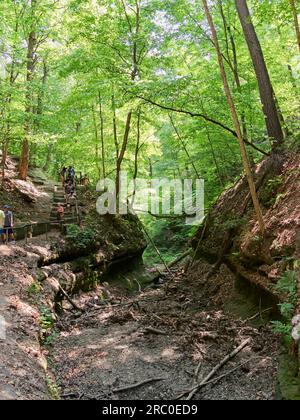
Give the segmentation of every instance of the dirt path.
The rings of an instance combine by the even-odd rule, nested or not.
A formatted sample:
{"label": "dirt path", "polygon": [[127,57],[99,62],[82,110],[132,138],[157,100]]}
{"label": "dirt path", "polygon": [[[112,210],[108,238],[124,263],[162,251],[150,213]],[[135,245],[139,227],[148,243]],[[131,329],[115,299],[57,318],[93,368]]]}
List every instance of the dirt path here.
{"label": "dirt path", "polygon": [[[218,372],[217,377],[243,364],[240,368],[215,384],[206,386],[195,395],[195,399],[266,400],[275,399],[277,340],[268,326],[256,328],[232,317],[204,297],[200,300],[201,293],[184,278],[178,277],[167,293],[164,287],[157,289],[149,289],[137,295],[124,297],[124,288],[114,287],[109,289],[110,301],[99,301],[98,297],[100,290],[78,297],[77,302],[89,309],[81,316],[69,312],[59,322],[60,332],[51,351],[51,358],[56,375],[61,385],[61,398],[81,399],[124,399],[143,400],[147,399],[164,400],[173,399],[193,386],[196,367],[202,362],[199,374],[200,380],[230,352],[247,338],[251,339],[250,344],[231,361]],[[117,391],[120,388],[157,378],[163,379],[157,382],[148,383],[127,391]],[[164,334],[147,331],[147,326],[161,330]]]}

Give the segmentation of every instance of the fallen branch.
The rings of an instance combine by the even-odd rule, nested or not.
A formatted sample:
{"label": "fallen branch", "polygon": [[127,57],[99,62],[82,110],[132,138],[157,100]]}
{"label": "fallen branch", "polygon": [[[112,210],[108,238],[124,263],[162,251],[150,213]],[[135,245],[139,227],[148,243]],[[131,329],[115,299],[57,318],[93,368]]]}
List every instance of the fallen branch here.
{"label": "fallen branch", "polygon": [[77,310],[81,312],[84,312],[84,309],[83,309],[76,304],[70,297],[67,293],[58,282],[58,285],[59,289],[64,296],[71,305]]}
{"label": "fallen branch", "polygon": [[228,355],[217,365],[214,368],[206,377],[202,382],[193,388],[186,392],[190,392],[189,397],[188,395],[187,400],[191,400],[197,391],[207,383],[215,374],[218,370],[222,367],[230,360],[234,357],[249,344],[251,339],[249,337],[248,339],[244,341],[244,342]]}
{"label": "fallen branch", "polygon": [[[240,364],[233,369],[225,373],[214,379],[212,379],[206,382],[201,385],[201,388],[210,384],[213,384],[228,376],[233,373],[240,368],[248,363],[248,362],[253,359],[248,359],[248,360]],[[190,393],[195,390],[197,391],[200,389],[200,385],[196,385],[192,390],[189,390],[184,392],[175,398],[177,400],[181,399],[183,397],[187,394]]]}
{"label": "fallen branch", "polygon": [[152,382],[156,382],[164,380],[166,380],[166,378],[152,378],[154,379],[149,379],[135,384],[120,388],[112,390],[113,393],[117,393],[122,392],[133,389],[137,388],[144,385]]}
{"label": "fallen branch", "polygon": [[[191,250],[188,250],[178,257],[168,265],[168,271],[169,273],[171,268],[172,268],[180,262],[185,258],[191,254]],[[167,272],[161,272],[160,270],[156,269],[157,273],[151,278],[151,281],[152,283],[156,281],[157,279],[162,278],[167,276]]]}
{"label": "fallen branch", "polygon": [[191,254],[191,250],[188,250],[178,257],[172,262],[168,265],[169,269],[176,265],[180,262],[186,257]]}

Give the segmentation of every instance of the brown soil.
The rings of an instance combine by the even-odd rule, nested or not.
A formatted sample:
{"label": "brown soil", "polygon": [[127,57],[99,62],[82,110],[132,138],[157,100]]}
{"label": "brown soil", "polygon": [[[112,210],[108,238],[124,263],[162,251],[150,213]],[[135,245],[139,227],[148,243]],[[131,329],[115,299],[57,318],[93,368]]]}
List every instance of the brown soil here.
{"label": "brown soil", "polygon": [[[275,395],[278,338],[273,335],[269,326],[255,326],[234,317],[225,311],[205,294],[201,282],[191,284],[190,279],[177,275],[166,292],[165,286],[155,290],[151,288],[139,294],[124,296],[124,290],[119,286],[109,288],[109,300],[99,301],[99,290],[77,297],[76,302],[88,310],[82,315],[66,313],[61,319],[58,326],[60,331],[51,351],[54,371],[61,384],[61,397],[68,399],[122,399],[143,400],[148,399],[165,400],[174,399],[193,386],[196,367],[201,363],[200,378],[205,376],[229,353],[246,339],[251,338],[250,345],[219,371],[216,377],[230,371],[246,361],[243,366],[215,384],[206,386],[195,395],[195,399],[262,400],[274,399]],[[163,377],[162,381],[146,384],[131,390],[120,392],[114,390],[148,380]],[[163,331],[165,335],[147,332],[147,326]],[[209,268],[204,262],[200,275],[204,276]],[[233,278],[226,268],[222,266],[222,273]],[[252,316],[258,310],[253,307]]]}

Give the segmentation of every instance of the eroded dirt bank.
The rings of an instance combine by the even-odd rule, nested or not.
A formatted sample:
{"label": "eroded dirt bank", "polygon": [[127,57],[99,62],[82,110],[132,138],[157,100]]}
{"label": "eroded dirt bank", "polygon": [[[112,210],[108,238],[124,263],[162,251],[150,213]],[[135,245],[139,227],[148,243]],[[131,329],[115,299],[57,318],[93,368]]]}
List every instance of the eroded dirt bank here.
{"label": "eroded dirt bank", "polygon": [[0,399],[39,399],[58,398],[58,390],[51,372],[48,368],[48,347],[52,341],[52,335],[55,331],[54,324],[58,322],[64,296],[61,289],[70,295],[81,290],[90,290],[105,273],[109,272],[110,266],[124,260],[130,262],[142,255],[145,245],[142,234],[132,219],[124,221],[120,219],[102,223],[102,227],[109,224],[113,226],[102,238],[103,243],[99,242],[96,235],[88,238],[90,248],[78,255],[85,244],[87,228],[76,231],[78,241],[75,246],[73,237],[64,237],[57,231],[50,232],[47,238],[43,236],[32,238],[27,245],[22,241],[10,246],[0,245],[0,285],[1,289],[0,306],[1,325],[0,350]]}

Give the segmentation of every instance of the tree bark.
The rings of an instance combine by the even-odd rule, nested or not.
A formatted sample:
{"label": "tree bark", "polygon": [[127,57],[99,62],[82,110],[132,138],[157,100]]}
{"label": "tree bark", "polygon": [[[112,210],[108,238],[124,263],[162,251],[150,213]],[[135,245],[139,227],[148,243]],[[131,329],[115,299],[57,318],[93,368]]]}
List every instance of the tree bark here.
{"label": "tree bark", "polygon": [[[138,76],[139,72],[139,66],[142,60],[141,54],[139,54],[138,41],[140,31],[141,15],[141,7],[140,0],[135,0],[135,8],[134,12],[135,18],[135,26],[134,28],[127,11],[126,6],[124,0],[121,0],[123,7],[129,30],[132,43],[132,54],[131,61],[132,59],[131,81],[134,82]],[[122,146],[117,160],[116,189],[116,196],[119,197],[120,187],[120,175],[122,164],[127,147],[128,143],[130,130],[131,128],[132,110],[130,110],[127,116]]]}
{"label": "tree bark", "polygon": [[97,123],[94,105],[92,105],[92,112],[93,122],[95,134],[95,156],[97,171],[98,171],[99,181],[101,178],[101,171],[99,159],[99,139]]}
{"label": "tree bark", "polygon": [[131,203],[131,207],[133,208],[136,194],[136,182],[138,174],[138,161],[139,153],[141,146],[140,147],[141,137],[141,110],[139,107],[138,111],[137,120],[137,138],[135,152],[134,166],[133,181],[133,190]]}
{"label": "tree bark", "polygon": [[274,98],[272,85],[260,43],[255,30],[247,4],[246,0],[235,0],[237,10],[252,60],[259,87],[261,101],[263,106],[263,111],[265,119],[268,135],[273,142],[274,140],[274,148],[275,148],[282,144],[284,137],[277,110]]}
{"label": "tree bark", "polygon": [[118,160],[119,154],[119,144],[117,130],[117,122],[116,115],[115,102],[115,98],[113,93],[112,97],[112,101],[113,119],[113,130],[114,140],[116,155],[116,160]]}
{"label": "tree bark", "polygon": [[205,12],[212,34],[218,58],[221,76],[223,83],[226,96],[227,100],[238,137],[244,168],[247,178],[252,199],[253,203],[260,229],[262,235],[264,234],[265,226],[262,213],[258,199],[256,190],[251,170],[249,163],[245,146],[242,134],[241,126],[239,120],[230,89],[226,73],[223,59],[216,30],[214,24],[207,2],[207,0],[202,0]]}
{"label": "tree bark", "polygon": [[300,52],[300,31],[298,18],[298,14],[296,6],[296,4],[295,0],[289,0],[291,7],[293,15],[294,21],[295,30],[297,39],[297,42],[299,50]]}
{"label": "tree bark", "polygon": [[[5,170],[6,162],[8,154],[9,145],[10,141],[11,125],[11,116],[10,105],[12,101],[12,92],[10,91],[6,100],[6,109],[7,115],[6,130],[4,131],[4,135],[2,145],[2,157],[1,161],[2,179],[2,190],[4,186]],[[16,44],[14,44],[12,48],[12,59],[10,71],[9,76],[9,83],[11,90],[20,73],[19,71],[15,71],[16,61]],[[17,36],[19,32],[20,21],[23,14],[23,8],[20,14],[16,13],[16,20],[14,32],[15,36]],[[4,116],[4,108],[3,110],[2,117]]]}
{"label": "tree bark", "polygon": [[100,125],[100,129],[101,147],[101,151],[102,165],[102,169],[103,177],[104,179],[106,178],[106,174],[105,155],[105,151],[104,132],[104,122],[102,104],[102,100],[101,93],[99,90],[98,94],[99,104],[99,109]]}
{"label": "tree bark", "polygon": [[126,124],[125,129],[123,141],[121,150],[118,157],[116,171],[116,197],[120,196],[119,195],[120,189],[120,175],[122,163],[126,152],[128,143],[130,130],[131,126],[132,111],[130,111],[127,116]]}

